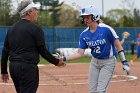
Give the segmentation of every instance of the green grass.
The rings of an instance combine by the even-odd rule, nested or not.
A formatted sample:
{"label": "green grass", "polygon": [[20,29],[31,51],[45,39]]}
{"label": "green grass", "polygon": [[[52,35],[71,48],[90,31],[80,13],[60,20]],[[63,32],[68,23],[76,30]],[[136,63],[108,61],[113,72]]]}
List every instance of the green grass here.
{"label": "green grass", "polygon": [[[82,57],[84,58],[75,59],[77,60],[67,61],[67,63],[89,63],[91,59],[91,57]],[[130,61],[136,54],[132,55],[128,53],[126,53],[126,58],[129,63]],[[45,59],[41,58],[40,60],[40,64],[47,64],[50,63],[45,60]],[[117,60],[119,63],[120,61],[119,56],[118,55]],[[135,61],[140,61],[140,58],[137,60]]]}

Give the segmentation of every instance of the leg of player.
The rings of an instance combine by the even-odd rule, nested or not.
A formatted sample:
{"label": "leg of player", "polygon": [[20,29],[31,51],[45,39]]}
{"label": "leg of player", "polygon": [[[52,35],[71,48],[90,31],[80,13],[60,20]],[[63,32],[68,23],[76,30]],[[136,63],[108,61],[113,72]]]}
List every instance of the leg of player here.
{"label": "leg of player", "polygon": [[114,69],[115,69],[116,59],[115,57],[111,57],[113,58],[105,59],[99,59],[93,58],[91,63],[90,66],[89,82],[89,93],[106,93],[106,90],[113,75]]}
{"label": "leg of player", "polygon": [[97,90],[98,83],[98,79],[100,71],[99,67],[98,69],[97,59],[93,58],[92,57],[92,62],[90,63],[89,76],[89,93],[95,93]]}

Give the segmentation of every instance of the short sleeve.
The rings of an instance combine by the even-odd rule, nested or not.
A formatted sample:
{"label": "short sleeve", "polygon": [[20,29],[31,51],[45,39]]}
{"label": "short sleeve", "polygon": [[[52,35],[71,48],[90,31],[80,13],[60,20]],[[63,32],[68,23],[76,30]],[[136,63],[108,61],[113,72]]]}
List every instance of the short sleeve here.
{"label": "short sleeve", "polygon": [[113,43],[114,43],[117,38],[119,38],[114,29],[110,27],[108,30],[108,35],[107,35],[110,42]]}
{"label": "short sleeve", "polygon": [[79,48],[84,49],[88,48],[88,47],[85,40],[84,39],[82,35],[83,34],[80,34],[79,43],[78,49]]}
{"label": "short sleeve", "polygon": [[140,38],[139,39],[138,37],[137,42],[140,42]]}

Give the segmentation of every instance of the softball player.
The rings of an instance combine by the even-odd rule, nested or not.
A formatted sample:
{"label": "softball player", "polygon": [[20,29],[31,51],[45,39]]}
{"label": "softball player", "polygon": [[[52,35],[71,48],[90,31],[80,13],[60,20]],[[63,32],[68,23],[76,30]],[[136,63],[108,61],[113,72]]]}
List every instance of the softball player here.
{"label": "softball player", "polygon": [[116,60],[115,54],[116,56],[117,54],[116,48],[118,51],[118,53],[122,62],[124,70],[129,73],[130,70],[129,65],[125,57],[125,56],[124,52],[117,35],[113,28],[103,23],[100,23],[100,15],[98,11],[95,7],[96,6],[88,6],[81,9],[81,14],[82,20],[87,26],[87,27],[80,35],[79,45],[78,52],[75,54],[70,56],[64,57],[63,56],[64,61],[77,59],[78,58],[82,57],[85,51],[85,49],[90,48],[91,50],[92,57],[90,65],[89,74],[89,93],[106,93],[106,90],[112,77],[115,68]]}
{"label": "softball player", "polygon": [[137,46],[138,44],[137,49],[137,55],[130,61],[133,66],[133,62],[137,60],[140,56],[140,32],[138,35],[137,42]]}

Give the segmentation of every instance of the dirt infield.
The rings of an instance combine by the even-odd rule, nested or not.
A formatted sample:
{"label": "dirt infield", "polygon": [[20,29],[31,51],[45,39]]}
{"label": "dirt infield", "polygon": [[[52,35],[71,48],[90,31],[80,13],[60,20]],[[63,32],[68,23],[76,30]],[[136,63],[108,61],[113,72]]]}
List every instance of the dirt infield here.
{"label": "dirt infield", "polygon": [[[37,93],[88,93],[88,77],[89,63],[68,63],[66,67],[62,68],[56,67],[52,65],[39,66],[40,72],[40,83],[38,88]],[[136,62],[131,68],[131,72],[132,72],[130,76],[126,76],[122,70],[122,65],[121,63],[117,63],[117,64],[113,78],[111,81],[110,85],[108,88],[108,92],[106,93],[140,93],[139,91],[140,89],[140,62]],[[0,93],[16,93],[12,82],[10,78],[9,83],[5,84],[4,85],[1,81],[0,84]]]}

